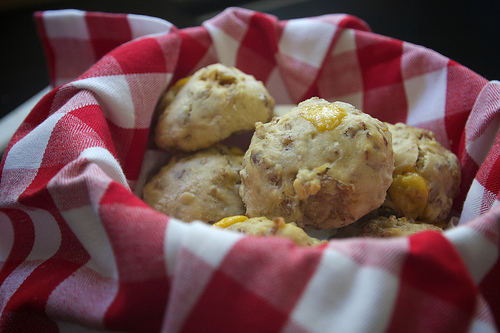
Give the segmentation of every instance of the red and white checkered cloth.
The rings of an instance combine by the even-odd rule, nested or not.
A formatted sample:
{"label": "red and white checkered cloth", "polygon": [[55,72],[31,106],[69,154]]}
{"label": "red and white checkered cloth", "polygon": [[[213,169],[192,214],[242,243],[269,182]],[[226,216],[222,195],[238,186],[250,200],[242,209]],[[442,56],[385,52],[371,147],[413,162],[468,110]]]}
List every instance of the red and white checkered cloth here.
{"label": "red and white checkered cloth", "polygon": [[[53,90],[36,106],[12,138],[0,166],[0,331],[5,332],[89,332],[97,331],[182,332],[495,332],[500,322],[500,263],[499,259],[500,211],[500,82],[490,82],[461,65],[429,49],[372,33],[366,23],[350,15],[338,14],[284,21],[266,14],[231,7],[199,27],[180,29],[165,21],[145,16],[95,13],[68,10],[37,13],[35,18],[47,56]],[[153,154],[147,147],[149,126],[156,102],[164,89],[175,81],[214,61],[235,66],[263,81],[279,104],[296,103],[312,96],[349,102],[386,122],[402,121],[433,130],[440,142],[458,155],[463,169],[462,195],[453,207],[461,213],[459,226],[443,233],[426,232],[403,238],[334,240],[323,246],[311,248],[294,246],[289,240],[273,237],[259,238],[213,229],[199,222],[187,224],[154,211],[139,199],[143,163]]]}

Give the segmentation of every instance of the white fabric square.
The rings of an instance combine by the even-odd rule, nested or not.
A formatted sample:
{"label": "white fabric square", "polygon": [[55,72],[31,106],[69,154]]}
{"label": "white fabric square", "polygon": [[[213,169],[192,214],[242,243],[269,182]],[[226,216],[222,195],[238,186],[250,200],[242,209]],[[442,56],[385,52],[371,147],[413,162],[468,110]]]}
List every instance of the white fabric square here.
{"label": "white fabric square", "polygon": [[[445,232],[445,236],[453,243],[464,261],[471,275],[476,283],[480,283],[483,278],[491,269],[498,258],[498,247],[487,239],[480,233],[472,229],[462,225],[461,227],[453,228]],[[477,259],[481,257],[481,261]]]}
{"label": "white fabric square", "polygon": [[145,36],[168,33],[172,27],[172,23],[159,18],[133,14],[127,14],[127,20],[131,31],[132,39],[133,39]]}
{"label": "white fabric square", "polygon": [[184,239],[183,235],[187,235],[189,229],[188,224],[172,217],[170,217],[165,232],[164,250],[167,273],[168,276],[172,276],[174,273],[175,266],[178,254],[182,246],[182,243]]}
{"label": "white fabric square", "polygon": [[11,274],[7,276],[0,286],[0,295],[3,297],[0,297],[0,313],[3,313],[5,307],[7,303],[11,298],[13,294],[17,291],[27,278],[39,265],[43,264],[43,261],[24,261],[20,265],[15,268]]}
{"label": "white fabric square", "polygon": [[46,260],[53,256],[58,250],[61,243],[61,234],[59,226],[53,215],[44,210],[38,209],[33,211],[26,211],[30,217],[32,221],[34,229],[34,243],[30,253],[26,260],[36,260],[41,259]]}
{"label": "white fabric square", "polygon": [[275,67],[270,74],[266,82],[266,86],[270,94],[275,100],[276,104],[293,104],[293,101],[289,94],[288,90],[281,76],[280,72],[279,67]]}
{"label": "white fabric square", "polygon": [[459,223],[460,224],[467,222],[479,216],[481,211],[483,196],[485,193],[485,188],[474,178],[467,194],[466,200],[465,200],[460,218]]}
{"label": "white fabric square", "polygon": [[71,9],[66,10],[48,11],[43,12],[46,35],[49,39],[60,38],[89,39],[89,34],[85,19],[85,12],[83,11]]}
{"label": "white fabric square", "polygon": [[97,165],[101,170],[105,172],[108,177],[126,187],[127,189],[129,186],[126,177],[119,163],[111,153],[107,149],[100,147],[90,147],[81,152],[78,158],[84,158],[93,163]]}
{"label": "white fabric square", "polygon": [[341,32],[341,33],[338,40],[337,41],[333,48],[332,55],[337,55],[342,53],[349,52],[356,50],[355,33],[355,31],[351,29],[346,29]]}
{"label": "white fabric square", "polygon": [[332,102],[337,101],[341,101],[352,105],[358,109],[361,110],[365,109],[362,107],[364,106],[363,101],[363,93],[362,91],[354,93],[345,95],[337,96],[335,96],[329,100]]}
{"label": "white fabric square", "polygon": [[281,53],[293,58],[309,64],[317,68],[321,66],[332,39],[336,31],[336,26],[320,21],[305,18],[303,19],[294,19],[287,22],[279,42],[279,49]]}
{"label": "white fabric square", "polygon": [[473,319],[470,325],[468,332],[473,332],[490,333],[494,333],[498,332],[496,328],[491,326],[489,323],[482,321],[478,320],[477,318],[473,318]]}
{"label": "white fabric square", "polygon": [[4,170],[15,169],[38,169],[41,165],[44,154],[54,128],[58,122],[65,114],[63,113],[55,113],[48,118],[24,137],[11,147],[11,148],[5,159]]}
{"label": "white fabric square", "polygon": [[446,68],[432,72],[403,81],[404,83],[408,104],[408,110],[407,123],[410,125],[415,125],[437,119],[444,118],[446,100],[447,78],[447,69]]}
{"label": "white fabric square", "polygon": [[0,202],[5,203],[10,203],[17,204],[17,201],[20,195],[25,191],[35,178],[38,172],[38,169],[16,169],[8,170],[4,169],[1,176],[0,183]]}
{"label": "white fabric square", "polygon": [[[104,320],[107,310],[116,299],[119,287],[118,281],[104,277],[84,266],[82,266],[63,281],[53,290],[46,302],[45,311],[48,315],[54,318],[61,318],[61,312],[68,318],[80,318],[85,315],[87,325],[96,325],[102,328],[104,325]],[[95,331],[89,328],[84,328],[73,322],[72,324],[66,323],[62,324],[58,323],[60,333],[67,332],[75,333],[106,332],[101,330]]]}
{"label": "white fabric square", "polygon": [[167,267],[167,272],[169,276],[173,276],[180,250],[185,250],[193,257],[187,258],[184,254],[183,259],[188,261],[188,265],[195,264],[198,269],[195,279],[196,283],[186,292],[186,282],[181,280],[182,274],[173,278],[172,292],[169,299],[176,306],[166,312],[164,319],[162,331],[169,332],[177,332],[185,321],[185,319],[198,300],[200,296],[205,290],[205,286],[210,280],[214,271],[212,268],[219,267],[222,261],[233,246],[244,235],[213,228],[204,223],[198,221],[194,221],[188,224],[179,220],[174,218],[170,218],[167,227],[165,238],[165,252]]}
{"label": "white fabric square", "polygon": [[233,37],[227,34],[221,29],[213,24],[205,23],[204,26],[208,31],[212,39],[213,43],[219,62],[227,66],[235,66],[236,62],[237,53],[240,45],[239,41],[234,40]]}
{"label": "white fabric square", "polygon": [[85,206],[67,211],[61,212],[67,223],[89,255],[91,259],[85,266],[96,271],[107,277],[118,278],[118,270],[113,250],[109,239],[107,233],[95,211],[94,207],[90,206]]}
{"label": "white fabric square", "polygon": [[483,133],[479,137],[472,141],[467,144],[466,148],[467,152],[472,159],[479,165],[481,165],[490,151],[500,131],[500,117],[494,117],[491,122]]}
{"label": "white fabric square", "polygon": [[92,77],[75,81],[71,83],[75,87],[92,91],[101,107],[106,118],[113,122],[117,126],[130,129],[135,128],[135,118],[134,105],[128,83],[124,75],[115,75],[113,76],[108,76]]}
{"label": "white fabric square", "polygon": [[381,269],[368,266],[364,267],[359,265],[354,261],[340,252],[327,250],[314,276],[310,281],[296,307],[292,313],[290,327],[297,323],[311,332],[329,332],[333,331],[340,332],[380,332],[384,331],[391,317],[394,303],[397,296],[398,284],[397,277]]}
{"label": "white fabric square", "polygon": [[182,245],[186,247],[189,251],[209,265],[213,267],[218,267],[227,254],[231,249],[235,243],[243,237],[243,235],[235,232],[229,232],[211,227],[205,223],[195,221],[188,224],[190,228],[189,235]]}

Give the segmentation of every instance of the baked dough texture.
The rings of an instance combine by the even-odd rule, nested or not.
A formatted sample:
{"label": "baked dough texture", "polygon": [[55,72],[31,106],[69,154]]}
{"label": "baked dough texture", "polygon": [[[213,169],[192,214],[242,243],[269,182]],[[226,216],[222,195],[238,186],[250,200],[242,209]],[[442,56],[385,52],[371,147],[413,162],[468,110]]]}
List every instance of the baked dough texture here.
{"label": "baked dough texture", "polygon": [[408,236],[418,232],[431,230],[440,232],[444,230],[432,224],[424,223],[418,223],[410,218],[402,217],[399,218],[393,215],[388,217],[382,216],[374,217],[367,219],[361,219],[354,223],[345,227],[337,229],[336,234],[333,238],[369,237],[389,237]]}
{"label": "baked dough texture", "polygon": [[199,70],[190,77],[181,80],[168,91],[164,95],[158,106],[160,115],[155,130],[155,141],[158,147],[168,150],[177,150],[190,152],[209,147],[220,142],[235,133],[253,130],[256,121],[265,122],[270,120],[273,114],[275,102],[261,81],[256,80],[253,76],[244,73],[238,69],[220,64],[213,64]]}
{"label": "baked dough texture", "polygon": [[212,223],[226,217],[244,213],[244,207],[238,191],[241,182],[239,174],[242,162],[243,152],[238,149],[218,145],[186,156],[175,156],[145,185],[143,194],[144,200],[151,207],[170,216],[189,222],[196,220]]}
{"label": "baked dough texture", "polygon": [[[271,220],[265,217],[252,217],[254,218],[242,219],[243,221],[230,224],[224,228],[228,230],[232,230],[250,235],[259,236],[270,236],[285,237],[291,239],[296,245],[303,246],[316,246],[325,243],[326,241],[311,237],[302,229],[293,223],[286,223],[284,219],[280,217],[275,218]],[[218,226],[217,222],[214,226]]]}
{"label": "baked dough texture", "polygon": [[441,225],[448,217],[454,200],[459,193],[461,177],[460,165],[457,156],[443,146],[435,140],[434,135],[431,131],[414,127],[403,123],[387,124],[393,136],[393,146],[395,157],[394,181],[388,191],[388,195],[383,206],[392,209],[396,215]]}
{"label": "baked dough texture", "polygon": [[270,219],[281,216],[287,221],[293,221],[300,227],[306,229],[328,229],[341,227],[350,224],[382,204],[392,180],[394,165],[391,134],[384,123],[356,109],[350,104],[339,102],[331,103],[323,99],[315,97],[302,102],[282,117],[276,117],[267,124],[257,123],[250,145],[244,156],[243,167],[240,173],[242,180],[240,194],[246,206],[246,214],[250,217],[264,216]]}

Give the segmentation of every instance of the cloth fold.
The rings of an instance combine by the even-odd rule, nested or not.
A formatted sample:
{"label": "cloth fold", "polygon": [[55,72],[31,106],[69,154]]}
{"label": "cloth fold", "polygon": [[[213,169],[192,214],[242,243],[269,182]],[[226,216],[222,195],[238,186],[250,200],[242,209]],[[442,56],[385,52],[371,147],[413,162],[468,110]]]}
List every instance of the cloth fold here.
{"label": "cloth fold", "polygon": [[[273,16],[239,8],[230,8],[198,27],[178,29],[169,22],[139,15],[98,13],[67,10],[36,13],[35,18],[46,54],[53,89],[38,103],[11,139],[0,165],[0,331],[17,332],[36,327],[38,332],[108,331],[137,332],[279,332],[381,332],[386,331],[497,332],[500,321],[500,204],[500,101],[500,83],[488,81],[463,66],[427,48],[375,34],[363,20],[343,13],[282,21]],[[460,215],[460,225],[443,233],[429,232],[393,239],[357,239],[333,240],[320,247],[298,247],[285,238],[248,236],[212,228],[200,222],[186,223],[152,210],[140,198],[142,182],[149,162],[159,154],[149,143],[150,125],[156,104],[163,91],[178,79],[216,61],[235,66],[263,81],[279,104],[295,103],[313,96],[345,101],[386,122],[401,121],[435,131],[437,140],[458,155],[463,170],[462,193],[453,206]]]}

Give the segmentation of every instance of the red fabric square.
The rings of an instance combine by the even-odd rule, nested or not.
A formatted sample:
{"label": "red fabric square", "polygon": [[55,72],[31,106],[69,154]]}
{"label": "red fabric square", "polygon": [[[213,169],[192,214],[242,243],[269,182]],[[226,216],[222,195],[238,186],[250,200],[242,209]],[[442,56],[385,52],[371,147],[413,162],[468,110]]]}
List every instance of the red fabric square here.
{"label": "red fabric square", "polygon": [[362,75],[360,70],[356,52],[354,51],[349,51],[333,56],[327,56],[324,64],[318,78],[318,89],[320,96],[327,99],[331,96],[342,96],[364,91],[363,90],[363,82]]}
{"label": "red fabric square", "polygon": [[15,240],[12,245],[12,248],[8,256],[0,270],[0,286],[4,283],[5,279],[13,272],[16,267],[26,259],[31,251],[34,241],[35,233],[33,224],[28,214],[18,209],[6,209],[1,211],[12,221],[16,221],[12,224]]}
{"label": "red fabric square", "polygon": [[86,40],[82,40],[65,38],[60,38],[49,41],[54,52],[54,57],[53,70],[54,76],[51,83],[54,87],[68,82],[77,78],[91,67],[99,58],[96,58],[90,45],[90,41]]}
{"label": "red fabric square", "polygon": [[124,74],[149,73],[167,73],[167,68],[166,61],[164,52],[158,43],[154,38],[142,38],[144,39],[137,40],[134,47],[123,47],[115,49],[112,53],[109,53],[117,59]]}
{"label": "red fabric square", "polygon": [[365,90],[368,90],[402,82],[401,65],[401,58],[403,50],[403,42],[385,37],[370,35],[370,41],[368,45],[362,40],[368,35],[360,33],[356,35],[356,41],[358,45],[358,56],[360,67],[362,71],[364,86]]}
{"label": "red fabric square", "polygon": [[153,332],[159,332],[163,322],[162,317],[165,311],[169,287],[168,281],[164,278],[157,278],[138,281],[133,281],[121,282],[115,299],[108,309],[105,315],[105,326],[110,329],[122,331]]}
{"label": "red fabric square", "polygon": [[406,80],[432,72],[440,70],[447,66],[449,59],[432,50],[428,49],[409,43],[404,42],[403,46],[402,65],[402,74],[405,80]]}
{"label": "red fabric square", "polygon": [[363,111],[380,120],[392,123],[401,122],[405,122],[406,120],[408,108],[405,89],[402,82],[398,82],[391,85],[385,85],[365,91],[363,105]]}
{"label": "red fabric square", "polygon": [[313,84],[318,74],[318,69],[297,59],[282,54],[277,57],[277,61],[281,71],[281,75],[287,87],[289,94],[294,101],[298,103],[317,94],[316,88]]}
{"label": "red fabric square", "polygon": [[[127,195],[129,193],[126,188],[117,183],[111,182],[102,198],[99,212],[103,226],[107,233],[114,253],[121,281],[134,281],[161,278],[166,277],[166,266],[163,260],[164,252],[164,239],[167,217],[164,215],[152,210],[142,201],[136,197]],[[142,217],[140,222],[133,220],[138,216]]]}
{"label": "red fabric square", "polygon": [[435,331],[466,332],[474,314],[477,300],[477,289],[455,248],[438,232],[423,232],[409,237],[409,251],[401,272],[401,284],[391,323],[390,331],[399,332],[409,327],[418,327],[424,330]]}
{"label": "red fabric square", "polygon": [[[48,148],[43,156],[42,165],[43,168],[58,166],[62,167],[77,158],[80,153],[85,149],[91,147],[106,147],[104,139],[110,139],[98,134],[91,125],[99,124],[99,120],[103,121],[102,113],[96,112],[94,122],[90,125],[79,121],[79,119],[72,116],[71,113],[67,114],[60,119],[55,126],[51,136],[47,144]],[[100,110],[98,106],[92,105],[87,109],[91,115],[93,110]],[[65,149],[59,150],[52,147],[60,147],[65,146]],[[111,145],[111,151],[113,150]]]}
{"label": "red fabric square", "polygon": [[[155,31],[159,20],[133,16],[90,14],[82,25],[82,11],[49,12],[38,21],[54,83],[64,83],[84,74],[93,78],[60,87],[47,96],[20,127],[4,156],[0,178],[1,226],[10,232],[0,235],[17,252],[2,262],[0,293],[4,296],[0,328],[29,329],[21,326],[24,319],[41,331],[55,331],[54,322],[95,327],[104,323],[120,330],[158,331],[163,324],[186,331],[277,331],[289,328],[302,332],[316,313],[296,312],[301,306],[316,305],[328,314],[341,314],[348,325],[355,319],[365,328],[372,323],[386,325],[393,331],[460,331],[492,324],[490,314],[499,317],[498,290],[498,207],[485,210],[497,196],[498,145],[491,151],[469,151],[474,158],[487,158],[476,178],[477,163],[471,159],[465,147],[479,147],[483,125],[470,118],[471,110],[482,114],[492,106],[479,107],[478,95],[488,81],[451,60],[446,65],[447,80],[435,82],[439,89],[425,91],[442,102],[442,89],[447,89],[445,115],[427,116],[425,126],[447,129],[442,138],[448,138],[462,162],[465,185],[475,180],[464,216],[474,218],[455,234],[428,232],[391,242],[358,239],[330,243],[342,256],[326,256],[322,248],[297,248],[288,241],[231,235],[197,224],[172,223],[167,233],[169,218],[147,207],[127,186],[110,180],[111,176],[135,178],[144,148],[146,129],[155,102],[172,77],[183,76],[220,59],[218,52],[237,52],[236,64],[263,78],[272,70],[273,77],[268,82],[280,100],[299,101],[319,93],[334,97],[338,92],[364,100],[361,109],[387,122],[405,121],[408,105],[419,105],[417,93],[407,100],[405,90],[432,80],[433,75],[421,75],[443,66],[444,59],[428,50],[368,32],[362,22],[339,14],[299,21],[286,43],[296,47],[295,38],[309,43],[315,37],[307,25],[315,20],[332,23],[319,38],[321,53],[308,54],[295,47],[279,49],[280,34],[287,23],[267,15],[232,7],[200,27],[142,38],[129,43],[131,26],[146,25],[140,31]],[[356,27],[355,42],[344,45],[347,49],[356,48],[353,58],[335,52],[335,42],[344,27]],[[365,302],[367,294],[348,288],[359,283],[377,294],[368,318],[349,312]],[[76,34],[54,33],[48,41],[43,31],[43,20],[55,20],[63,25],[78,22]],[[341,305],[325,297],[334,277],[347,283],[339,290],[345,297]],[[363,273],[354,280],[335,259],[340,258]],[[83,277],[82,270],[95,268],[88,255],[109,269],[91,271],[96,275]],[[482,281],[473,280],[466,269],[478,266],[487,277]],[[390,290],[373,284],[372,276],[389,277]],[[107,290],[105,297],[78,298],[82,292]],[[493,251],[490,261],[474,261],[478,251]],[[75,160],[84,148],[97,146],[104,149],[87,150],[89,160]],[[77,233],[78,226],[91,226],[100,234]],[[47,220],[55,234],[41,230]],[[119,94],[108,94],[116,82]],[[95,249],[92,242],[97,235],[102,236]],[[332,74],[343,82],[327,81]],[[77,311],[98,304],[93,311]],[[76,299],[81,302],[74,307],[67,305]],[[112,154],[124,168],[109,158]],[[302,325],[293,323],[292,313]],[[329,58],[322,63],[324,50]],[[82,285],[79,291],[68,286]],[[476,271],[473,279],[482,279]],[[91,278],[94,285],[85,287]]]}
{"label": "red fabric square", "polygon": [[[255,294],[265,299],[272,305],[285,313],[292,310],[301,294],[316,270],[320,260],[321,248],[301,248],[294,245],[290,240],[282,239],[268,239],[260,237],[247,237],[236,243],[219,267],[222,272],[249,290],[253,290]],[[251,253],[251,257],[244,253]]]}
{"label": "red fabric square", "polygon": [[460,143],[462,132],[455,129],[459,128],[465,128],[465,124],[475,102],[477,96],[487,81],[475,73],[464,67],[457,64],[456,62],[450,61],[448,69],[448,80],[446,98],[445,120],[447,132],[450,139],[452,151],[457,152]]}
{"label": "red fabric square", "polygon": [[[498,181],[500,177],[500,154],[489,154],[483,163],[480,168],[478,173],[476,177],[481,184],[498,199],[498,197],[500,194],[500,184]],[[498,133],[497,138],[493,147],[497,148],[496,151],[500,151],[500,133]]]}
{"label": "red fabric square", "polygon": [[498,260],[495,265],[489,273],[488,273],[479,286],[487,302],[490,307],[496,322],[497,329],[500,329],[500,288],[498,288],[498,284],[500,280],[500,263]]}
{"label": "red fabric square", "polygon": [[110,122],[108,122],[109,128],[114,142],[121,142],[113,147],[116,151],[119,161],[127,180],[132,181],[138,180],[137,179],[142,166],[142,163],[148,138],[149,129],[128,129],[119,127]]}
{"label": "red fabric square", "polygon": [[190,332],[197,333],[209,329],[214,332],[238,332],[242,333],[267,332],[278,332],[283,326],[288,318],[288,314],[277,309],[253,291],[242,285],[224,273],[218,270],[214,274],[211,280],[205,289],[205,292],[199,297],[198,301],[185,321],[181,331],[186,333]]}
{"label": "red fabric square", "polygon": [[[277,38],[277,30],[274,22],[263,14],[257,13],[252,16],[249,27],[246,32],[245,36],[242,40],[238,55],[238,60],[235,66],[246,73],[254,75],[256,79],[266,82],[271,72],[275,66],[275,55],[278,43]],[[247,60],[252,59],[252,61]]]}
{"label": "red fabric square", "polygon": [[101,13],[98,15],[85,15],[88,30],[93,47],[96,59],[99,59],[116,47],[131,40],[132,37],[126,14],[113,14]]}
{"label": "red fabric square", "polygon": [[201,60],[209,50],[211,41],[209,36],[206,30],[198,27],[196,28],[189,28],[186,30],[179,30],[179,36],[181,41],[179,51],[179,58],[183,61],[179,61],[175,69],[174,75],[171,84],[172,85],[180,79],[186,77],[191,74]]}

